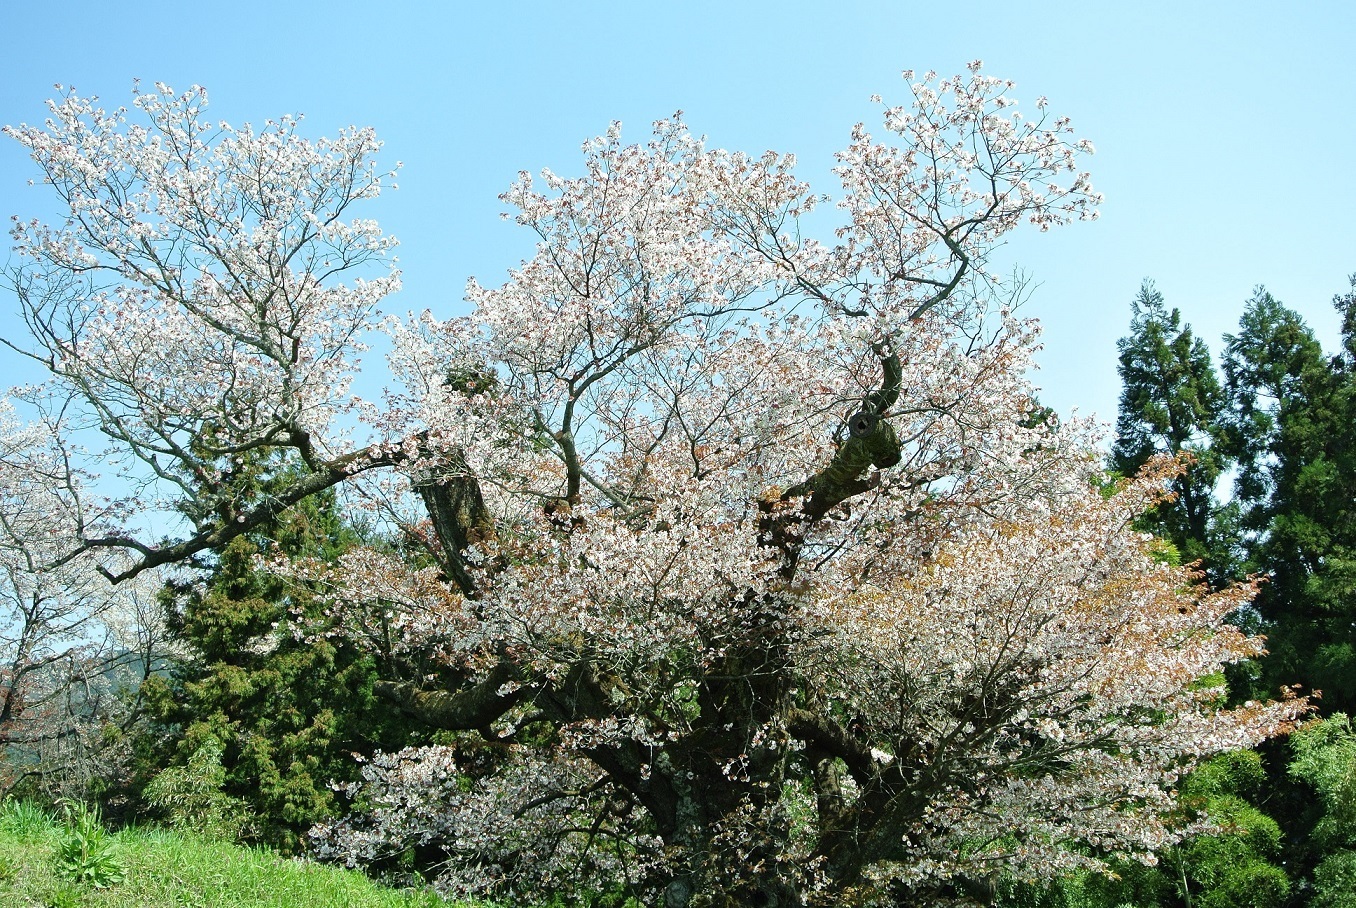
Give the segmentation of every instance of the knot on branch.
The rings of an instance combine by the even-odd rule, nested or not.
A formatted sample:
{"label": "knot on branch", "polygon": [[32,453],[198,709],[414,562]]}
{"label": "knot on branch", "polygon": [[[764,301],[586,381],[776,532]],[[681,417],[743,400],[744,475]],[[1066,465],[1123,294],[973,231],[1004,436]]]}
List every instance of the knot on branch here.
{"label": "knot on branch", "polygon": [[857,479],[870,467],[884,469],[897,465],[901,459],[900,445],[894,428],[885,417],[898,399],[902,388],[902,366],[899,358],[888,342],[883,341],[871,344],[872,352],[879,358],[882,372],[881,388],[866,395],[860,409],[846,419],[848,438],[841,443],[832,463],[821,475],[833,474],[836,481],[840,483]]}
{"label": "knot on branch", "polygon": [[847,424],[850,435],[854,438],[865,438],[870,436],[879,422],[879,416],[870,410],[861,410],[849,417]]}
{"label": "knot on branch", "polygon": [[[903,458],[898,435],[886,416],[902,391],[902,367],[899,357],[887,342],[872,344],[872,351],[880,360],[882,372],[881,388],[867,395],[860,409],[846,420],[848,437],[841,440],[831,462],[813,476],[787,489],[779,495],[759,502],[763,517],[760,523],[760,537],[764,544],[782,550],[785,560],[782,573],[789,578],[794,572],[805,530],[835,507],[853,496],[865,493],[879,484],[879,474],[867,475],[871,469],[882,470],[897,466]],[[797,498],[804,499],[798,511],[789,512],[778,507]]]}

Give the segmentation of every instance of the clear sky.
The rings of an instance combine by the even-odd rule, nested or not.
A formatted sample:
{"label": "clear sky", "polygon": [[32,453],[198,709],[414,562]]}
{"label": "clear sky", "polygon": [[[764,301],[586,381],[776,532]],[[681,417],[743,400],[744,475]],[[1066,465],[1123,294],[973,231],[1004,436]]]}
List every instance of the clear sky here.
{"label": "clear sky", "polygon": [[[404,161],[399,189],[365,211],[400,239],[405,287],[387,311],[430,308],[443,315],[463,311],[462,290],[470,274],[489,285],[531,251],[530,236],[499,219],[498,195],[521,169],[578,170],[580,142],[621,119],[630,137],[643,138],[651,121],[680,109],[714,147],[796,152],[803,177],[822,191],[835,189],[829,170],[853,123],[877,119],[872,92],[903,102],[902,69],[959,73],[969,59],[984,59],[986,72],[1014,80],[1026,105],[1042,94],[1099,148],[1089,166],[1106,200],[1100,221],[1016,237],[1004,254],[1040,284],[1028,309],[1046,324],[1042,396],[1058,409],[1115,417],[1115,341],[1127,328],[1130,300],[1148,276],[1216,350],[1257,283],[1303,314],[1331,347],[1337,328],[1330,302],[1356,268],[1356,3],[1335,2],[1116,2],[706,2],[306,2],[251,0],[212,3],[0,0],[0,123],[38,122],[57,81],[100,96],[109,107],[129,102],[132,78],[208,87],[213,118],[256,122],[285,113],[304,113],[307,135],[332,134],[345,125],[372,125],[386,141],[385,159]],[[42,216],[52,209],[16,142],[0,141],[0,215]],[[12,357],[0,359],[0,386],[35,379]],[[0,335],[15,334],[14,299],[0,295]]]}

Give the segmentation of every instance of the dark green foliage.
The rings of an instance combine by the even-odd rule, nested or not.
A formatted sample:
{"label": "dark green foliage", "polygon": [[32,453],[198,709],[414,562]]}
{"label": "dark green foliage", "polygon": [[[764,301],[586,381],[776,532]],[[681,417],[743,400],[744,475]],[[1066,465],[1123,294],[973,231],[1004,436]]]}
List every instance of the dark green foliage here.
{"label": "dark green foliage", "polygon": [[1117,439],[1112,451],[1112,468],[1124,475],[1134,475],[1152,456],[1186,454],[1191,458],[1185,470],[1173,483],[1174,499],[1155,508],[1141,520],[1142,528],[1171,543],[1184,563],[1200,562],[1214,584],[1221,585],[1234,577],[1231,514],[1216,501],[1215,486],[1226,464],[1213,442],[1224,399],[1207,346],[1182,321],[1179,309],[1167,310],[1162,296],[1147,279],[1132,304],[1131,333],[1119,341],[1119,371],[1123,384],[1117,423]]}
{"label": "dark green foliage", "polygon": [[1260,288],[1247,306],[1237,335],[1226,338],[1225,373],[1230,410],[1226,423],[1227,445],[1239,464],[1237,495],[1251,570],[1268,578],[1256,602],[1271,653],[1263,663],[1260,694],[1272,696],[1281,685],[1296,684],[1323,691],[1324,711],[1356,708],[1356,495],[1356,343],[1353,295],[1335,301],[1344,319],[1343,353],[1329,359],[1302,318]]}
{"label": "dark green foliage", "polygon": [[1308,908],[1356,908],[1356,851],[1341,850],[1325,858],[1315,871],[1314,880],[1315,895]]}
{"label": "dark green foliage", "polygon": [[[1246,305],[1237,334],[1225,337],[1222,394],[1205,348],[1147,282],[1135,303],[1131,334],[1120,343],[1120,366],[1124,384],[1113,465],[1128,474],[1151,455],[1185,449],[1198,459],[1177,484],[1178,500],[1155,510],[1143,527],[1161,536],[1164,558],[1201,559],[1214,584],[1250,572],[1266,579],[1253,607],[1232,618],[1252,631],[1266,634],[1269,656],[1229,674],[1235,697],[1274,697],[1284,685],[1324,692],[1317,704],[1333,718],[1294,735],[1290,749],[1276,741],[1262,747],[1272,771],[1267,779],[1257,753],[1237,754],[1208,763],[1182,784],[1183,808],[1205,811],[1222,824],[1220,835],[1194,838],[1163,854],[1160,869],[1132,868],[1118,880],[1078,880],[1079,905],[1158,905],[1215,908],[1307,905],[1316,908],[1356,908],[1356,739],[1342,711],[1356,707],[1356,291],[1334,300],[1342,320],[1342,350],[1330,357],[1301,317],[1260,287]],[[1214,483],[1231,464],[1237,465],[1233,501],[1222,508],[1212,496]]]}
{"label": "dark green foliage", "polygon": [[1323,811],[1322,818],[1315,824],[1312,835],[1315,842],[1325,850],[1356,848],[1356,734],[1348,717],[1340,713],[1292,734],[1290,743],[1295,756],[1287,770],[1291,777],[1304,783],[1319,795]]}
{"label": "dark green foliage", "polygon": [[235,841],[239,836],[245,824],[244,802],[225,794],[226,774],[221,762],[223,750],[219,741],[210,737],[189,758],[186,765],[173,765],[158,773],[146,787],[144,794],[148,804],[161,814],[172,828],[193,833],[207,840]]}
{"label": "dark green foliage", "polygon": [[1340,713],[1293,734],[1290,742],[1294,757],[1288,769],[1290,778],[1318,797],[1310,818],[1312,829],[1302,849],[1297,850],[1296,863],[1313,869],[1314,896],[1310,908],[1356,908],[1356,734],[1348,717]]}
{"label": "dark green foliage", "polygon": [[[325,620],[321,608],[306,590],[259,569],[256,558],[278,554],[332,559],[358,540],[340,521],[332,494],[317,496],[289,510],[269,528],[232,540],[219,554],[206,583],[177,585],[165,592],[171,630],[191,655],[172,677],[152,679],[143,693],[149,710],[168,737],[149,751],[146,777],[171,772],[158,794],[184,795],[181,776],[207,748],[215,751],[221,776],[211,787],[221,804],[242,803],[248,815],[243,836],[291,852],[297,851],[307,828],[340,809],[331,783],[355,779],[358,769],[352,754],[404,745],[403,724],[374,700],[375,667],[372,658],[339,636],[311,633],[300,639],[291,630],[299,622],[312,631]],[[243,488],[242,497],[260,495],[248,470],[241,467],[234,481]],[[214,834],[231,826],[230,810],[213,823]],[[175,810],[167,807],[162,813],[172,820]]]}
{"label": "dark green foliage", "polygon": [[1172,852],[1166,863],[1178,872],[1183,888],[1195,891],[1200,905],[1222,908],[1272,908],[1283,903],[1290,890],[1290,882],[1284,871],[1272,861],[1280,856],[1281,832],[1277,823],[1248,802],[1234,795],[1222,794],[1209,799],[1204,806],[1214,821],[1220,824],[1221,834],[1195,837]]}
{"label": "dark green foliage", "polygon": [[1178,904],[1174,900],[1176,889],[1160,868],[1131,862],[1118,864],[1114,877],[1085,872],[1073,875],[1049,885],[1036,885],[1007,883],[1000,885],[998,894],[993,904],[1002,908],[1136,908],[1164,908]]}
{"label": "dark green foliage", "polygon": [[1291,891],[1290,882],[1284,870],[1278,866],[1254,859],[1242,859],[1222,865],[1222,872],[1217,881],[1194,904],[1202,908],[1276,908],[1284,904]]}
{"label": "dark green foliage", "polygon": [[1283,869],[1274,862],[1281,856],[1282,834],[1277,822],[1259,809],[1256,802],[1263,796],[1267,776],[1260,757],[1255,751],[1239,751],[1211,759],[1183,782],[1180,800],[1187,811],[1208,816],[1218,829],[1217,833],[1192,837],[1163,856],[1164,869],[1175,879],[1178,899],[1208,908],[1273,908],[1283,903],[1290,891],[1290,881]]}

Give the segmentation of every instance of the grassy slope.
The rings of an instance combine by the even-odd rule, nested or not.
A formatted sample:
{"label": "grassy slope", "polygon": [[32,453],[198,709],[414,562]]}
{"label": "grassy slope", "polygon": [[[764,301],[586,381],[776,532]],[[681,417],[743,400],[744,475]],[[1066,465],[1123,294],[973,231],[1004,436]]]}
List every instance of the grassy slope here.
{"label": "grassy slope", "polygon": [[127,871],[123,881],[103,890],[69,883],[56,873],[55,849],[64,831],[48,819],[33,819],[28,823],[0,822],[0,904],[8,908],[268,908],[452,908],[429,893],[404,893],[379,887],[358,872],[286,860],[266,851],[201,841],[157,829],[125,830],[115,836],[118,858]]}

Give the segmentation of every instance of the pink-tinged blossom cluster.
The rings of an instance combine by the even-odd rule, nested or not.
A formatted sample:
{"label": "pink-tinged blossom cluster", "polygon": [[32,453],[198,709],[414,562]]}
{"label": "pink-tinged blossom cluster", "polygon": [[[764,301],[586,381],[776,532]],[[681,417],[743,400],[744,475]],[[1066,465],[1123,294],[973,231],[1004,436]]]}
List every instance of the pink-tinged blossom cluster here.
{"label": "pink-tinged blossom cluster", "polygon": [[446,857],[434,886],[447,897],[464,898],[492,892],[511,898],[544,891],[567,879],[571,889],[601,891],[646,877],[658,859],[661,842],[617,834],[614,824],[602,821],[590,826],[577,826],[579,816],[597,812],[605,819],[614,805],[605,777],[585,760],[561,758],[544,762],[539,754],[516,747],[501,756],[508,764],[501,772],[467,784],[477,767],[460,762],[455,747],[431,746],[375,756],[362,768],[363,782],[345,789],[367,807],[365,814],[314,827],[311,833],[315,854],[322,859],[368,868],[392,861],[411,848],[429,848]]}
{"label": "pink-tinged blossom cluster", "polygon": [[851,214],[851,225],[840,230],[839,266],[857,277],[842,305],[888,319],[908,318],[929,306],[959,277],[983,270],[986,254],[1001,236],[1024,220],[1044,230],[1072,219],[1095,220],[1101,196],[1092,189],[1088,173],[1080,170],[1080,154],[1093,152],[1091,142],[1075,139],[1068,118],[1051,118],[1040,103],[1035,118],[1026,119],[1009,93],[1014,83],[982,74],[976,61],[969,76],[938,80],[932,72],[912,84],[913,103],[885,108],[886,142],[876,141],[861,123],[854,128],[852,143],[839,154],[838,174],[845,190],[840,205]]}
{"label": "pink-tinged blossom cluster", "polygon": [[1176,782],[1203,757],[1251,745],[1288,730],[1307,708],[1298,699],[1222,710],[1221,671],[1225,665],[1261,654],[1261,643],[1225,621],[1254,593],[1248,586],[1211,594],[1192,585],[1189,573],[1154,560],[1149,541],[1128,524],[1162,488],[1172,469],[1163,465],[1109,498],[1088,484],[936,545],[925,559],[900,559],[845,596],[825,592],[806,606],[803,662],[819,689],[857,722],[861,738],[872,743],[878,764],[861,781],[868,796],[905,756],[917,786],[935,786],[935,797],[915,823],[901,826],[909,857],[876,868],[875,877],[914,881],[958,875],[982,879],[998,873],[1036,881],[1079,867],[1104,870],[1103,857],[1132,855],[1146,860],[1187,831],[1174,811]]}
{"label": "pink-tinged blossom cluster", "polygon": [[[608,699],[589,716],[560,724],[556,747],[580,755],[641,752],[640,783],[672,774],[685,743],[709,733],[704,695],[771,609],[786,656],[787,704],[745,729],[745,740],[716,767],[732,785],[785,785],[782,798],[751,800],[707,829],[707,847],[755,867],[772,860],[806,892],[836,892],[823,830],[833,821],[813,800],[809,778],[758,781],[778,750],[804,769],[824,744],[804,739],[802,709],[850,723],[864,761],[830,770],[842,776],[836,815],[896,811],[862,875],[874,887],[1006,874],[1035,880],[1126,853],[1148,858],[1182,833],[1172,822],[1175,781],[1201,757],[1274,735],[1303,710],[1295,701],[1222,713],[1197,681],[1260,647],[1222,621],[1251,591],[1202,596],[1185,573],[1157,564],[1129,524],[1162,474],[1109,498],[1099,495],[1094,428],[1046,415],[1027,380],[1038,326],[1016,317],[983,268],[986,252],[1013,226],[1093,218],[1098,197],[1076,164],[1087,143],[1072,139],[1066,119],[1022,120],[1001,81],[975,74],[969,78],[915,83],[913,106],[886,109],[887,145],[858,128],[838,167],[849,220],[832,248],[804,239],[796,219],[820,201],[791,174],[792,158],[711,152],[675,119],[659,123],[649,144],[624,146],[617,128],[585,147],[585,175],[522,177],[504,197],[539,240],[536,253],[495,290],[471,283],[472,316],[441,323],[429,314],[395,325],[395,367],[408,389],[393,409],[435,438],[427,468],[475,478],[503,533],[468,550],[478,592],[449,606],[460,646],[513,654],[544,703],[584,667]],[[899,465],[864,476],[861,491],[822,519],[796,529],[797,570],[770,544],[769,513],[792,517],[808,500],[779,497],[833,460],[845,442],[844,418],[882,385],[881,362],[892,355],[900,368],[897,397],[885,412],[899,445]],[[749,844],[775,827],[788,833],[776,854]],[[369,792],[395,798],[399,782],[372,777]],[[339,848],[362,839],[341,829],[325,833]],[[810,832],[785,817],[820,810]]]}

